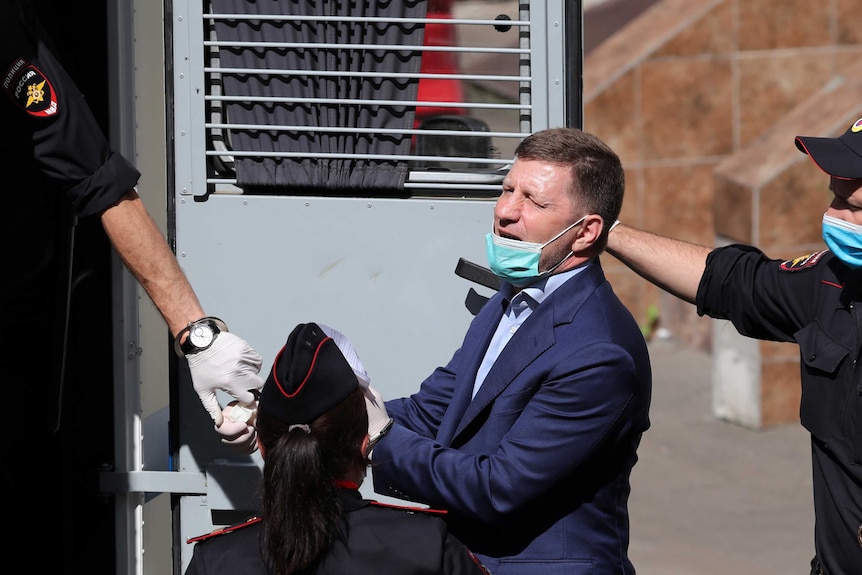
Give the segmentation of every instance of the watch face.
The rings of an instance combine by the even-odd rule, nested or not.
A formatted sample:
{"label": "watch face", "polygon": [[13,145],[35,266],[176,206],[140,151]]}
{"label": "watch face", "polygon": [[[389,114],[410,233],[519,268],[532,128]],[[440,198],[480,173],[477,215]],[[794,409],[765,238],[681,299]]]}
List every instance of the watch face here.
{"label": "watch face", "polygon": [[215,334],[212,325],[208,323],[202,323],[194,326],[189,333],[189,340],[195,347],[202,348],[208,347],[212,342]]}

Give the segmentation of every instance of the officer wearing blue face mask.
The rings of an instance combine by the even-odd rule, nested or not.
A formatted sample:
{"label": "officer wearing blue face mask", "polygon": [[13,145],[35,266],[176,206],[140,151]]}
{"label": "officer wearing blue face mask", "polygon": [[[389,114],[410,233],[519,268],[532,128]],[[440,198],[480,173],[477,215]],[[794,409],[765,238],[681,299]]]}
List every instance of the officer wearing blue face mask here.
{"label": "officer wearing blue face mask", "polygon": [[822,234],[828,249],[785,261],[769,259],[759,250],[749,246],[735,245],[712,249],[667,238],[618,224],[609,236],[608,251],[646,279],[690,303],[695,303],[699,314],[731,321],[742,335],[758,339],[798,343],[801,355],[802,382],[801,423],[811,433],[816,556],[811,563],[811,575],[859,575],[862,571],[862,377],[856,368],[862,353],[862,205],[862,117],[837,138],[797,136],[795,145],[829,176],[832,201],[823,217]]}
{"label": "officer wearing blue face mask", "polygon": [[796,145],[799,150],[807,153],[820,168],[830,176],[830,189],[836,197],[823,217],[822,230],[823,238],[832,253],[846,265],[854,270],[862,267],[862,217],[855,217],[855,211],[862,207],[862,193],[857,195],[856,191],[862,186],[862,163],[858,154],[862,153],[862,117],[838,138],[796,137]]}

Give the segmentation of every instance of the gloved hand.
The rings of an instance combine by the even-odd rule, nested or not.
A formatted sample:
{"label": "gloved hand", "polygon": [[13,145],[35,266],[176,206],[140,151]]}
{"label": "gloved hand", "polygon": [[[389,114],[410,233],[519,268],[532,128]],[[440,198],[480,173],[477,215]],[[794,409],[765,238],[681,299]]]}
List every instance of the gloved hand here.
{"label": "gloved hand", "polygon": [[249,407],[255,406],[256,398],[252,391],[259,391],[266,382],[258,375],[262,364],[262,358],[247,342],[232,333],[222,331],[210,347],[200,352],[186,356],[194,387],[204,407],[209,413],[217,428],[225,421],[215,393],[219,389],[226,392],[240,403]]}
{"label": "gloved hand", "polygon": [[369,423],[368,431],[369,437],[368,452],[370,452],[376,442],[386,435],[393,424],[393,420],[387,413],[383,399],[379,392],[370,386],[370,378],[350,341],[340,332],[328,326],[320,324],[321,328],[327,336],[332,338],[357,377],[358,384],[364,394]]}
{"label": "gloved hand", "polygon": [[256,404],[254,409],[242,405],[232,400],[222,412],[223,418],[222,424],[214,429],[224,437],[220,440],[226,444],[234,451],[241,454],[251,454],[257,450],[257,435],[254,423],[256,412]]}
{"label": "gloved hand", "polygon": [[393,423],[393,419],[388,414],[384,402],[380,393],[375,389],[369,385],[365,386],[360,383],[360,386],[363,390],[365,397],[366,408],[368,415],[368,423],[369,445],[368,450],[370,451],[381,438],[387,434]]}

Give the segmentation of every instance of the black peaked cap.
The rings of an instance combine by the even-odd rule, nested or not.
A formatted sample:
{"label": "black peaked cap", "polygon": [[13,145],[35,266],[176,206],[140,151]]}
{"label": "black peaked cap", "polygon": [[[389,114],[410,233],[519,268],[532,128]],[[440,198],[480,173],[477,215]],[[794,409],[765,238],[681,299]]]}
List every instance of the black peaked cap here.
{"label": "black peaked cap", "polygon": [[809,155],[816,165],[828,175],[841,179],[862,179],[862,118],[860,118],[840,136],[835,138],[823,137],[797,136],[795,140],[796,147],[801,151]]}

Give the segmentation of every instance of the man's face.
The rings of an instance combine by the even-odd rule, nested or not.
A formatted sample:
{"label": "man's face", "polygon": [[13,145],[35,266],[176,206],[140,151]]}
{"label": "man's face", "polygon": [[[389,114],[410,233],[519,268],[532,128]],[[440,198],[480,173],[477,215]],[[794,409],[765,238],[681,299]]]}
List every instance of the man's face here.
{"label": "man's face", "polygon": [[[503,189],[494,209],[494,232],[500,236],[535,243],[544,244],[577,220],[571,196],[568,190],[571,184],[571,169],[567,167],[540,161],[516,159],[512,167],[503,182]],[[580,226],[575,227],[543,249],[538,270],[543,271],[551,268],[570,253],[572,241]]]}
{"label": "man's face", "polygon": [[862,188],[862,179],[847,180],[830,177],[830,183],[829,188],[835,196],[826,212],[827,215],[858,225],[862,225]]}

